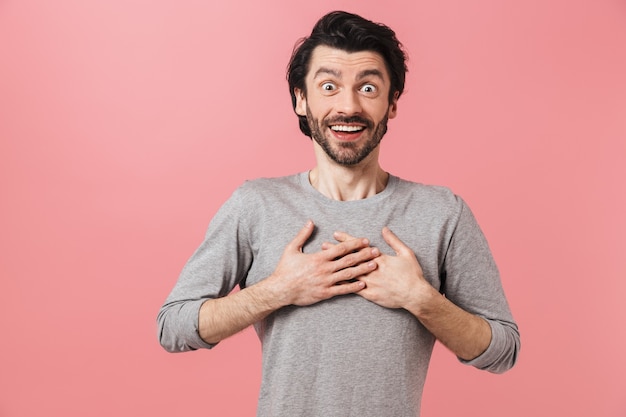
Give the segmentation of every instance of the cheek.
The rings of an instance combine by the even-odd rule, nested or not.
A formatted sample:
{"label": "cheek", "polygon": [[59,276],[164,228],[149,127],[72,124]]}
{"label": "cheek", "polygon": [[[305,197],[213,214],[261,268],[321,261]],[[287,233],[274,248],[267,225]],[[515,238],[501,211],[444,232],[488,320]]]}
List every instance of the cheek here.
{"label": "cheek", "polygon": [[375,120],[380,122],[384,119],[391,119],[395,117],[396,113],[395,106],[389,105],[387,101],[384,105],[380,105],[372,106],[369,113],[370,117]]}
{"label": "cheek", "polygon": [[305,115],[306,113],[306,107],[307,105],[312,115],[316,118],[320,118],[320,116],[325,116],[331,113],[333,109],[337,106],[337,102],[338,98],[334,96],[324,96],[318,92],[314,91],[309,93],[309,94],[306,98],[302,100],[304,105]]}
{"label": "cheek", "polygon": [[[310,115],[314,119],[318,121],[322,121],[326,117],[327,117],[329,113],[326,108],[320,106],[319,103],[308,101],[308,110]],[[305,113],[304,113],[306,116],[306,107],[305,109]]]}

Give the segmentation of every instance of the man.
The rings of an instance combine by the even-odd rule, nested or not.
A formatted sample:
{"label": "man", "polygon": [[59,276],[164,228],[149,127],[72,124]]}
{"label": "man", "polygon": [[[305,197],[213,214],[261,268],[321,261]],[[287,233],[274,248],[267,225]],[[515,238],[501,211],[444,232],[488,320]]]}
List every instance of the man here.
{"label": "man", "polygon": [[[314,169],[288,177],[248,181],[237,190],[212,219],[204,241],[189,261],[158,316],[159,339],[164,348],[173,352],[209,347],[253,324],[263,345],[263,372],[257,416],[419,416],[422,389],[434,341],[438,339],[465,363],[494,372],[503,372],[514,365],[519,349],[519,333],[511,315],[489,247],[467,205],[448,189],[408,182],[383,171],[378,161],[381,140],[387,129],[387,121],[396,116],[398,100],[404,88],[405,55],[392,29],[349,13],[334,12],[324,16],[293,53],[288,72],[289,89],[302,132],[311,137],[317,163]],[[230,293],[239,284],[241,291]]]}

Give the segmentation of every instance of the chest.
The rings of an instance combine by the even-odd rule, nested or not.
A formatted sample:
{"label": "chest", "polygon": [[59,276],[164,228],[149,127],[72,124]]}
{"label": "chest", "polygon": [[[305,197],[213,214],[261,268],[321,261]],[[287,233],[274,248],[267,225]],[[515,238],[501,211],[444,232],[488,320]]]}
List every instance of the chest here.
{"label": "chest", "polygon": [[246,285],[251,285],[269,276],[275,269],[286,246],[296,235],[309,218],[315,223],[315,230],[302,249],[305,254],[320,251],[324,242],[337,243],[332,236],[335,231],[342,231],[356,237],[369,239],[372,247],[377,247],[383,253],[390,255],[396,254],[384,240],[381,233],[384,226],[388,226],[408,246],[413,250],[424,272],[426,279],[438,289],[440,282],[441,268],[447,245],[447,239],[443,222],[425,221],[418,218],[419,214],[399,213],[393,210],[384,211],[333,212],[315,207],[294,212],[288,217],[279,215],[279,211],[265,214],[255,229],[252,241],[253,262],[248,272]]}

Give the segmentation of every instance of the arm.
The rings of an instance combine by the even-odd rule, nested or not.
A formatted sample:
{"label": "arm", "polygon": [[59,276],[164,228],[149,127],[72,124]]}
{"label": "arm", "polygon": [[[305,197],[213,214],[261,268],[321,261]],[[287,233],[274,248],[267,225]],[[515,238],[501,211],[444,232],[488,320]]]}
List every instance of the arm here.
{"label": "arm", "polygon": [[311,254],[304,254],[301,249],[314,230],[314,224],[309,221],[286,247],[274,272],[266,279],[256,284],[224,297],[205,300],[200,308],[198,318],[198,334],[205,343],[212,345],[240,331],[284,306],[291,305],[309,305],[339,295],[357,292],[365,285],[361,281],[347,282],[375,269],[377,264],[370,261],[380,253],[377,249],[369,247],[369,242],[365,239],[348,239],[329,251],[323,251]]}
{"label": "arm", "polygon": [[[381,255],[376,260],[378,269],[359,279],[366,283],[366,288],[358,293],[366,299],[388,308],[404,308],[410,312],[438,339],[465,363],[496,373],[504,372],[515,364],[520,347],[519,331],[512,318],[494,265],[485,242],[467,210],[463,230],[458,229],[448,253],[449,271],[446,287],[446,296],[441,294],[425,280],[421,267],[412,250],[387,228],[383,229],[383,238],[395,252],[396,256]],[[335,238],[340,241],[351,237],[344,233],[336,233]],[[326,243],[322,248],[330,248],[332,244]],[[486,262],[488,267],[477,266]]]}
{"label": "arm", "polygon": [[427,329],[442,343],[461,359],[468,361],[475,359],[488,349],[492,337],[491,328],[485,319],[470,313],[455,305],[427,283],[428,287],[422,292],[418,290],[424,296],[421,302],[416,298],[408,302],[404,308],[414,314]]}
{"label": "arm", "polygon": [[[389,276],[393,276],[392,281],[402,285],[406,285],[406,289],[398,292],[396,300],[392,297],[390,301],[398,304],[397,306],[407,310],[417,317],[424,326],[442,343],[461,359],[471,360],[477,357],[485,351],[491,342],[491,329],[488,323],[482,318],[467,312],[447,299],[427,282],[413,251],[409,248],[392,232],[388,228],[384,228],[382,233],[385,240],[396,253],[396,257],[388,257],[380,262],[385,270],[389,269]],[[376,296],[369,293],[363,295]],[[370,293],[376,293],[375,288]]]}
{"label": "arm", "polygon": [[[482,318],[465,311],[448,300],[427,282],[420,266],[413,252],[394,234],[386,227],[382,232],[384,239],[395,252],[397,256],[382,255],[376,259],[378,269],[359,279],[367,286],[358,293],[365,298],[384,307],[393,308],[404,308],[410,312],[441,342],[460,358],[466,360],[474,359],[486,350],[491,340],[491,329],[488,323]],[[350,238],[346,233],[337,233],[335,237],[340,241]]]}

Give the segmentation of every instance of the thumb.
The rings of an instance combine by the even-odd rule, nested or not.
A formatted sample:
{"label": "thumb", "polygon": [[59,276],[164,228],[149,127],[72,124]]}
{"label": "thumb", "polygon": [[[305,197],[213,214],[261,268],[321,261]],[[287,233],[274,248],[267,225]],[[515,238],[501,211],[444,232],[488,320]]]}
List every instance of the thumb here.
{"label": "thumb", "polygon": [[291,241],[289,245],[291,249],[296,251],[301,252],[304,245],[309,238],[312,234],[314,229],[314,223],[310,220],[308,220],[304,227],[296,234],[295,238]]}
{"label": "thumb", "polygon": [[405,253],[408,248],[387,226],[382,229],[382,235],[385,241],[396,253],[398,255]]}

